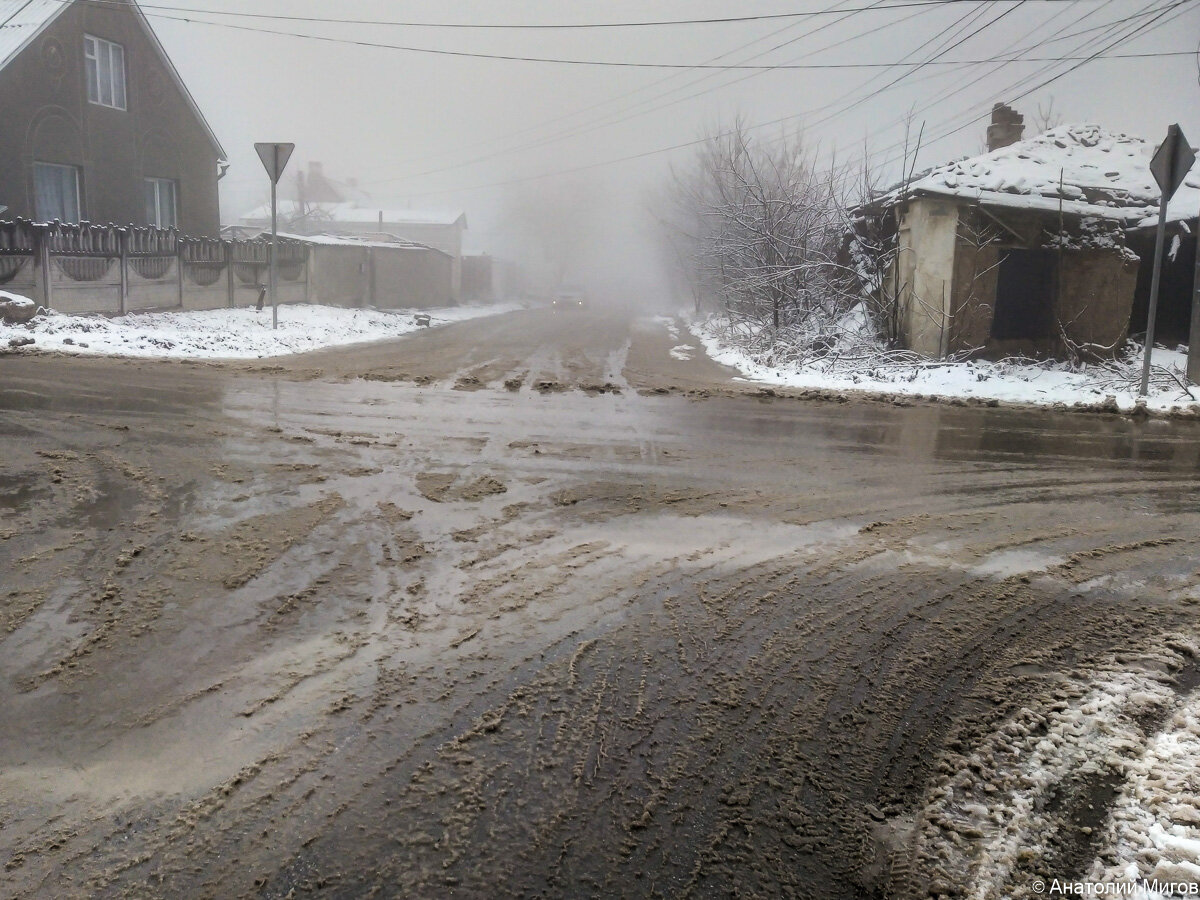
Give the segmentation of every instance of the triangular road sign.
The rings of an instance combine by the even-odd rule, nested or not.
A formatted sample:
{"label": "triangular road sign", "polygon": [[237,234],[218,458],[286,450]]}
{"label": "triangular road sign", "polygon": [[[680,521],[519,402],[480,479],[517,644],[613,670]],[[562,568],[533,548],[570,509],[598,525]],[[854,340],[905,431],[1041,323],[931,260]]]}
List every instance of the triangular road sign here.
{"label": "triangular road sign", "polygon": [[295,143],[256,143],[255,148],[272,182],[277,185],[295,149]]}
{"label": "triangular road sign", "polygon": [[1195,162],[1196,156],[1183,134],[1179,126],[1175,124],[1170,126],[1166,139],[1156,152],[1150,164],[1150,169],[1163,194],[1163,199],[1169,201],[1174,195]]}

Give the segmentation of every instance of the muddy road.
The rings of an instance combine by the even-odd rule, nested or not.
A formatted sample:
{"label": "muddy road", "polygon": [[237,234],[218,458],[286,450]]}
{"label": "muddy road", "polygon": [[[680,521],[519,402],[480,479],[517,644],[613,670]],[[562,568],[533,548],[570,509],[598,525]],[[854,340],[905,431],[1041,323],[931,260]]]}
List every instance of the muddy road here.
{"label": "muddy road", "polygon": [[[179,364],[25,356],[0,356],[0,894],[7,897],[391,897],[574,896],[1021,897],[1034,877],[1076,878],[1113,853],[1103,828],[1125,785],[1119,768],[1059,767],[1039,809],[1037,853],[994,823],[1015,821],[1015,769],[1000,747],[1033,715],[1043,736],[1102,671],[1148,673],[1164,691],[1156,713],[1124,718],[1135,744],[1166,728],[1168,707],[1198,684],[1190,636],[1200,631],[1200,432],[1192,423],[923,404],[811,402],[759,395],[703,356],[669,322],[530,311],[436,330],[389,343],[248,365]],[[948,806],[949,787],[978,801],[969,810]]]}

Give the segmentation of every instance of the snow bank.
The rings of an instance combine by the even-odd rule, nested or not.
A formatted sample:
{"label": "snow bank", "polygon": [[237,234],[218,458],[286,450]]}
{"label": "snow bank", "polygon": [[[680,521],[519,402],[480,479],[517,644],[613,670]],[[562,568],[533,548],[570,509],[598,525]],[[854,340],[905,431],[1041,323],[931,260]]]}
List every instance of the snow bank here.
{"label": "snow bank", "polygon": [[[1022,710],[967,756],[943,763],[951,773],[933,788],[920,818],[918,851],[923,867],[937,879],[957,886],[963,896],[972,898],[1029,897],[1035,876],[1099,885],[1128,884],[1124,897],[1159,898],[1146,882],[1195,883],[1200,876],[1200,786],[1195,775],[1200,764],[1200,694],[1180,694],[1168,673],[1196,664],[1197,646],[1176,635],[1134,665],[1110,663],[1089,680],[1065,680],[1046,703]],[[1065,847],[1083,847],[1087,853],[1082,871],[1049,872]],[[1100,784],[1111,785],[1116,797],[1108,810],[1089,805],[1103,793]],[[1079,824],[1079,813],[1095,818],[1095,826]]]}
{"label": "snow bank", "polygon": [[431,327],[510,312],[519,306],[498,304],[492,306],[382,311],[310,305],[280,306],[278,331],[273,329],[271,308],[260,311],[250,308],[151,313],[112,318],[97,316],[70,316],[52,312],[24,325],[0,325],[0,350],[31,337],[34,342],[27,350],[133,357],[206,358],[259,358],[300,353],[327,347],[394,338],[418,330],[415,314],[430,315]]}
{"label": "snow bank", "polygon": [[[822,350],[805,353],[787,347],[773,348],[753,329],[734,330],[726,320],[715,318],[690,323],[691,332],[714,360],[739,370],[747,379],[767,384],[803,389],[876,392],[908,396],[989,400],[1032,405],[1103,405],[1129,412],[1137,405],[1141,371],[1141,346],[1131,342],[1122,357],[1109,363],[1084,365],[1026,360],[935,362],[907,352],[889,352],[867,335],[864,317],[852,313]],[[1146,408],[1160,411],[1188,407],[1200,410],[1200,388],[1186,389],[1186,350],[1156,347],[1153,356],[1154,371]]]}

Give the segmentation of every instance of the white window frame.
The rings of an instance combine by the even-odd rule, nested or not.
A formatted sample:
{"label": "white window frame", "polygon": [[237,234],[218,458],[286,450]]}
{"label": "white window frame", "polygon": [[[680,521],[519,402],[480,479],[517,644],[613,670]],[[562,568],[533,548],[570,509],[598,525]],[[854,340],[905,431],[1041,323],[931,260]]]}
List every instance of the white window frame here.
{"label": "white window frame", "polygon": [[84,34],[85,66],[88,100],[92,104],[123,111],[127,111],[127,85],[124,49],[122,45],[90,35]]}
{"label": "white window frame", "polygon": [[[79,167],[54,163],[35,161],[35,218],[46,221],[52,221],[56,219],[71,223],[83,221],[84,215],[81,187],[81,171]],[[73,175],[74,191],[74,199],[76,215],[72,216],[64,209],[60,215],[46,215],[38,206],[39,205],[36,188],[37,183],[36,170],[41,167],[69,172]]]}
{"label": "white window frame", "polygon": [[[148,191],[152,189],[152,194],[147,194],[147,211],[149,224],[157,228],[178,228],[179,200],[179,184],[177,180],[167,178],[147,177],[145,181]],[[170,217],[171,221],[163,222],[163,187],[170,184],[170,198],[171,202]]]}

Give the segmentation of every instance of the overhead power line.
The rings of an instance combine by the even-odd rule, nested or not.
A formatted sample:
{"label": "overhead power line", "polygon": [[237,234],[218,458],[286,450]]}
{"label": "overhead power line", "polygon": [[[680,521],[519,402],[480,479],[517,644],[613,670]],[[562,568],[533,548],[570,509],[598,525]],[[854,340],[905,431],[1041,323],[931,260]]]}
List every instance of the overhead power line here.
{"label": "overhead power line", "polygon": [[[739,71],[756,71],[889,68],[901,65],[923,67],[934,63],[803,63],[781,64],[710,64],[581,59],[503,54],[433,48],[313,34],[156,13],[146,13],[160,19],[332,44],[449,57],[570,66],[636,69],[661,69]],[[922,0],[916,3],[886,5],[838,10],[839,13],[888,10],[931,5],[942,6],[975,0]],[[1004,62],[1003,57],[977,61],[947,61],[935,63],[941,65]],[[1019,6],[1032,0],[1004,0]],[[1061,2],[1061,0],[1043,0],[1043,2]]]}
{"label": "overhead power line", "polygon": [[[921,62],[908,63],[912,68],[882,88],[871,88],[869,96],[875,97],[894,88],[901,82],[908,78],[924,64],[941,62],[938,57],[960,45],[964,41],[985,29],[988,25],[976,26],[972,19],[976,20],[994,4],[987,3],[975,12],[960,18],[953,24],[909,53],[905,58],[910,57],[936,42],[938,38],[950,34],[945,42]],[[454,165],[444,166],[400,177],[368,182],[370,184],[379,185],[433,175],[461,168],[469,165],[512,153],[536,148],[577,136],[608,124],[614,124],[645,113],[637,113],[631,116],[624,116],[614,121],[610,119],[608,123],[593,123],[580,128],[570,129],[549,138],[495,152],[483,154]],[[1063,27],[1053,34],[1040,40],[1032,46],[1013,51],[1016,55],[997,60],[996,71],[1013,62],[1028,62],[1033,63],[1050,62],[1051,66],[1042,67],[1034,73],[1034,77],[1047,69],[1064,62],[1085,60],[1090,57],[1070,55],[1051,57],[1031,57],[1023,55],[1037,50],[1062,38],[1058,36],[1067,28]],[[833,120],[863,102],[865,98],[854,101],[847,105],[841,104],[849,95],[844,96],[824,106],[788,117],[790,119],[805,119],[814,113],[842,106],[838,111],[825,116],[819,120],[818,124]],[[964,68],[974,65],[989,65],[993,60],[958,61],[957,65]],[[1009,13],[1011,9],[1001,13],[990,21],[988,26]],[[1177,51],[1172,55],[1190,55],[1191,51]],[[1108,23],[1099,30],[1110,29],[1117,23]],[[1148,13],[1144,12],[1141,16],[1129,18],[1144,19]],[[1076,7],[1078,3],[1064,4],[1064,6]],[[964,37],[964,33],[969,28],[974,29]],[[1115,54],[1104,58],[1116,58],[1120,54]],[[1077,53],[1084,48],[1080,47],[1073,52]],[[958,25],[957,33],[949,34],[955,30]],[[1124,22],[1129,20],[1124,18],[1118,22]],[[743,76],[743,80],[754,75]],[[1134,57],[1140,54],[1126,54]],[[869,87],[871,81],[862,87]],[[1114,1],[1107,0],[1106,5]]]}
{"label": "overhead power line", "polygon": [[[572,138],[605,127],[625,121],[674,104],[699,95],[692,94],[685,97],[638,112],[632,112],[616,117],[609,117],[607,121],[602,121],[591,123],[578,127],[564,130],[555,135],[528,143],[478,155],[453,165],[445,165],[423,171],[408,174],[404,176],[363,182],[370,185],[380,185],[416,179],[459,169],[470,165],[499,157],[542,147],[549,144]],[[933,44],[941,37],[955,31],[957,25],[961,28],[957,33],[952,35],[925,61],[935,61],[937,57],[962,42],[961,36],[963,31],[972,26],[970,20],[979,18],[980,14],[985,12],[994,5],[989,3],[981,7],[976,11],[960,18],[954,23],[906,55],[905,60],[919,52],[926,47]],[[1048,58],[1029,58],[1022,55],[1039,48],[1059,38],[1052,37],[1041,41],[1031,47],[1027,47],[1017,52],[1018,56],[1012,57],[1012,61],[1034,62]],[[813,110],[798,114],[794,118],[803,118],[814,113],[833,108],[837,106],[851,94],[847,94],[831,103]],[[886,88],[875,88],[870,91],[870,96],[874,97],[885,91],[892,89],[896,84],[911,75],[914,70],[910,69],[906,74],[894,80]],[[858,36],[825,46],[822,50],[830,49],[857,38]],[[745,75],[730,84],[735,84],[750,78],[756,77],[762,74],[757,72],[749,75]],[[981,62],[961,61],[957,64],[964,68]],[[827,121],[842,115],[841,112],[825,117],[822,121]],[[862,101],[856,101],[841,111],[843,112]],[[860,36],[880,30],[876,28],[862,33]],[[922,10],[908,17],[924,14],[926,10]],[[1006,59],[996,68],[1001,68],[1010,60]],[[1063,3],[1063,7],[1079,5],[1073,2],[1069,4]],[[1064,57],[1052,57],[1055,64]],[[868,82],[863,87],[869,86],[872,82]],[[1006,15],[1007,11],[996,18]],[[1187,54],[1192,51],[1180,51]],[[1106,0],[1108,4],[1114,0]],[[920,65],[912,62],[912,66]],[[699,93],[707,93],[707,90]],[[1062,14],[1058,13],[1055,17]]]}
{"label": "overhead power line", "polygon": [[[667,98],[721,77],[722,72],[710,70],[687,83],[587,122],[564,128],[558,128],[556,132],[531,141],[487,152],[456,164],[365,183],[372,185],[382,185],[446,172],[514,153],[536,149],[629,121],[765,75],[772,70],[752,71],[733,79],[668,99]],[[852,17],[840,1],[827,9],[846,14],[765,50],[755,52],[750,58],[759,58],[812,37]],[[805,55],[824,52],[865,37],[884,29],[929,13],[927,6],[909,14],[896,22],[882,24],[818,48]],[[797,22],[771,33],[769,39],[795,28]],[[665,77],[650,87],[656,87],[681,76],[677,74]],[[717,58],[724,58],[751,45],[744,45]],[[563,117],[559,117],[545,124],[559,125]]]}
{"label": "overhead power line", "polygon": [[[223,17],[316,24],[338,24],[362,26],[466,30],[491,30],[510,31],[619,29],[745,23],[819,17],[845,12],[860,12],[928,6],[944,6],[961,3],[979,2],[979,0],[904,0],[886,5],[873,5],[839,10],[835,13],[828,10],[802,11],[768,14],[666,20],[564,23],[527,23],[439,22],[326,17],[216,10],[163,4],[138,3],[142,9],[173,13],[214,15]],[[89,0],[93,5],[124,5],[123,0]],[[1063,0],[1039,0],[1046,3],[1055,3]],[[1015,3],[1021,0],[1002,0]],[[73,0],[58,0],[65,3]]]}
{"label": "overhead power line", "polygon": [[[1115,37],[1111,33],[1098,39],[1092,38],[1087,44],[1108,41],[1086,60],[1077,63],[1042,80],[1037,80],[1041,76],[1049,73],[1053,66],[1044,67],[1040,72],[1025,76],[1017,81],[995,92],[995,96],[1004,97],[1008,103],[1014,103],[1066,76],[1079,69],[1090,61],[1103,58],[1106,51],[1143,33],[1147,34],[1164,26],[1187,11],[1186,6],[1193,0],[1174,0],[1146,10],[1149,20]],[[967,112],[965,116],[951,116],[933,126],[938,128],[957,123],[949,129],[936,134],[927,142],[929,146],[988,119],[991,113],[990,101],[982,106]],[[873,162],[878,166],[884,166],[901,161],[896,154],[880,159],[878,154],[901,150],[902,143],[898,142],[877,152]],[[932,101],[921,110],[936,108],[937,103]]]}
{"label": "overhead power line", "polygon": [[[727,136],[729,131],[668,146],[616,158],[545,173],[459,188],[419,193],[412,196],[433,196],[441,194],[492,189],[529,183],[654,157],[703,145],[715,137]],[[1083,60],[1077,62],[1068,69],[1051,76],[1008,100],[1013,102],[1047,86],[1091,62],[1108,58],[1107,51],[1143,32],[1159,27],[1182,12],[1192,0],[1176,0],[1172,4],[1154,10],[1152,19],[1130,33],[1126,33]],[[990,113],[990,103],[988,111],[978,114],[972,114],[968,120],[937,136],[933,141],[938,141],[986,119]],[[759,130],[780,125],[801,118],[803,113],[782,117],[750,126],[748,130]]]}

